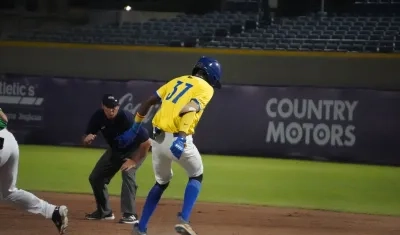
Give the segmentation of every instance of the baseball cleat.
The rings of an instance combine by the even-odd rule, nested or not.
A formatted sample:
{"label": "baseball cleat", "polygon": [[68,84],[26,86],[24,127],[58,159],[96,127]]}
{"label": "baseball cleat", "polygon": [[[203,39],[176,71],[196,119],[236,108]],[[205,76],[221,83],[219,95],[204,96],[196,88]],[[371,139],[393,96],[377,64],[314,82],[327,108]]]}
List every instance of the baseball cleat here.
{"label": "baseball cleat", "polygon": [[197,234],[190,225],[189,222],[186,221],[182,219],[181,213],[178,213],[178,220],[180,221],[179,223],[175,225],[175,230],[178,234],[187,235],[197,235]]}
{"label": "baseball cleat", "polygon": [[67,216],[68,212],[68,208],[65,206],[57,206],[53,212],[52,216],[52,220],[56,227],[57,227],[59,234],[65,234],[66,229],[68,226],[68,218]]}
{"label": "baseball cleat", "polygon": [[178,234],[187,235],[197,235],[197,234],[192,228],[189,224],[176,224],[175,226],[175,230]]}
{"label": "baseball cleat", "polygon": [[104,216],[102,215],[97,211],[94,212],[89,214],[87,214],[85,215],[85,219],[90,220],[114,220],[115,218],[114,214],[112,212]]}
{"label": "baseball cleat", "polygon": [[132,235],[147,235],[147,232],[144,232],[140,231],[138,223],[135,223],[133,226]]}
{"label": "baseball cleat", "polygon": [[119,223],[130,224],[134,224],[139,223],[139,222],[136,216],[134,215],[125,214],[119,221]]}

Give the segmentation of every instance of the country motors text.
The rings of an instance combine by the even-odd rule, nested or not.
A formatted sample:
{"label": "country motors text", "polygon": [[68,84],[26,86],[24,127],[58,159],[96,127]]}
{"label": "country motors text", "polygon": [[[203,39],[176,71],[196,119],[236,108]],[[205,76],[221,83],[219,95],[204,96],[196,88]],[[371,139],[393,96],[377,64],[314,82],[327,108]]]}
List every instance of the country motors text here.
{"label": "country motors text", "polygon": [[355,132],[356,128],[353,124],[354,116],[358,101],[338,100],[324,100],[302,99],[296,99],[282,98],[284,99],[270,98],[266,104],[266,111],[269,120],[266,138],[266,143],[297,144],[316,144],[320,146],[332,146],[343,147],[341,146],[349,147],[354,145],[356,141],[356,137]]}

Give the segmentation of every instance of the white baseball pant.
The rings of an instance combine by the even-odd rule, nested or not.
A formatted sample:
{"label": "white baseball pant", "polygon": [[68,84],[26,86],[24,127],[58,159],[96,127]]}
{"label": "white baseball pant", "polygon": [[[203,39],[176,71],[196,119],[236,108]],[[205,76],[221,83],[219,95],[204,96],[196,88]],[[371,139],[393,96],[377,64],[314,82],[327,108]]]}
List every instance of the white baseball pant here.
{"label": "white baseball pant", "polygon": [[31,193],[23,190],[16,188],[16,183],[18,174],[19,156],[19,147],[17,142],[13,134],[6,129],[0,130],[0,199],[4,200],[13,204],[31,213],[35,214],[39,214],[43,215],[46,219],[51,219],[54,210],[56,206],[49,203],[37,197]]}
{"label": "white baseball pant", "polygon": [[162,185],[167,183],[171,180],[173,176],[172,163],[174,161],[178,163],[182,168],[184,168],[189,178],[190,177],[196,177],[203,174],[203,164],[201,156],[193,141],[192,135],[186,136],[186,147],[180,159],[178,159],[174,156],[170,150],[171,145],[176,138],[172,133],[164,132],[152,140],[152,161],[156,182]]}

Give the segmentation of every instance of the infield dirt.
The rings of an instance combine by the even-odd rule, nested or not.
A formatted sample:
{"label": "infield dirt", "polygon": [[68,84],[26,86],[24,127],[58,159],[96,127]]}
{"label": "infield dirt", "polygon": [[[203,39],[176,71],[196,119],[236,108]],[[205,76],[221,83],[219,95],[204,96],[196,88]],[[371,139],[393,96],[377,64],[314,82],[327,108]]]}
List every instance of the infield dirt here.
{"label": "infield dirt", "polygon": [[[359,214],[342,213],[312,210],[249,206],[209,203],[198,203],[195,208],[195,212],[191,219],[192,225],[199,235],[340,235],[400,235],[400,217],[379,216]],[[50,193],[37,192],[36,195],[54,204],[63,204],[69,206],[69,226],[67,234],[76,235],[131,235],[131,225],[123,224],[118,224],[120,213],[119,197],[112,197],[111,201],[116,217],[115,221],[90,221],[84,220],[85,212],[92,212],[95,208],[93,196],[89,195]],[[41,215],[34,215],[3,203],[0,206],[0,235],[46,235],[57,234],[56,229],[50,220],[45,220]],[[176,200],[168,200],[163,198],[151,220],[148,235],[175,235],[173,227],[176,222],[176,213],[180,210],[181,202]],[[140,213],[143,203],[143,199],[138,199],[138,208]]]}

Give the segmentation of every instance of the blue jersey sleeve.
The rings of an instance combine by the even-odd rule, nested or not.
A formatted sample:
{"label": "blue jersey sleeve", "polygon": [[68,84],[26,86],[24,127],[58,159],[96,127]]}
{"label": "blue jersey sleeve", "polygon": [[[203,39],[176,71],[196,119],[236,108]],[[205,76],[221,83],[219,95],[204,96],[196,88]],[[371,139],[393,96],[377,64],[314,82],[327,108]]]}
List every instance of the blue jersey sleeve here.
{"label": "blue jersey sleeve", "polygon": [[[135,139],[136,142],[140,144],[146,141],[150,138],[149,135],[148,130],[146,129],[142,126],[139,130],[139,131]],[[127,127],[127,128],[131,128],[134,123],[134,116],[131,112],[127,111],[124,110],[125,116],[125,123]]]}
{"label": "blue jersey sleeve", "polygon": [[146,141],[150,138],[149,135],[148,130],[146,129],[142,126],[141,126],[137,135],[135,139],[135,142],[138,144],[140,144]]}

